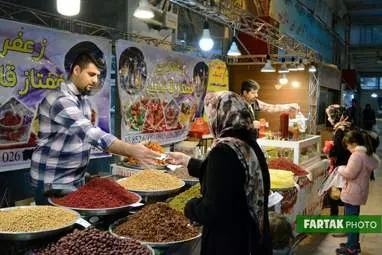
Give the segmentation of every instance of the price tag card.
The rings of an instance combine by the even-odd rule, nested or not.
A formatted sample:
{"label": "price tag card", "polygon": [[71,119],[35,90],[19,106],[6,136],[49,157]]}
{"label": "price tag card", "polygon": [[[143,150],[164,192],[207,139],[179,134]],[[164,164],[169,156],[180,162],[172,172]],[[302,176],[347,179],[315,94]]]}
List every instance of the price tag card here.
{"label": "price tag card", "polygon": [[0,150],[0,172],[2,172],[16,170],[30,167],[31,158],[33,151],[34,148],[30,147],[32,148],[22,148],[14,149]]}

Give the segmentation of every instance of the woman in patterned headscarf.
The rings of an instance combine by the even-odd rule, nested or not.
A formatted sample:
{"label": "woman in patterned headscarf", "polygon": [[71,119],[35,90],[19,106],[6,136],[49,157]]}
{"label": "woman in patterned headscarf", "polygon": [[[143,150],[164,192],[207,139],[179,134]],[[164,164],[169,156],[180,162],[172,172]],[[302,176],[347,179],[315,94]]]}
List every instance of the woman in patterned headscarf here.
{"label": "woman in patterned headscarf", "polygon": [[328,117],[328,120],[333,127],[333,137],[334,147],[329,153],[330,157],[335,157],[335,166],[346,165],[348,160],[350,156],[350,152],[344,146],[342,142],[344,136],[348,131],[352,129],[352,125],[348,120],[349,115],[347,110],[345,107],[335,104],[326,107],[326,113]]}
{"label": "woman in patterned headscarf", "polygon": [[247,105],[240,96],[232,92],[209,93],[205,99],[205,108],[208,119],[210,130],[215,139],[211,150],[206,159],[202,161],[188,157],[184,154],[176,152],[169,155],[173,163],[187,165],[190,175],[200,178],[202,197],[193,199],[188,202],[185,209],[185,214],[190,220],[203,224],[201,255],[212,255],[217,254],[221,255],[273,254],[269,234],[269,226],[267,205],[270,186],[270,179],[265,158],[255,139],[252,115]]}
{"label": "woman in patterned headscarf", "polygon": [[[333,140],[334,146],[329,152],[329,157],[333,159],[334,163],[333,169],[334,168],[341,165],[347,165],[348,160],[351,154],[344,145],[342,141],[346,133],[352,129],[352,125],[348,120],[349,114],[346,108],[337,104],[332,104],[334,105],[330,105],[326,108],[326,112],[328,119],[329,123],[333,126]],[[330,215],[338,215],[339,211],[339,206],[343,204],[341,199],[335,200],[329,197],[330,211]],[[344,235],[338,234],[334,234],[333,236],[339,237]]]}

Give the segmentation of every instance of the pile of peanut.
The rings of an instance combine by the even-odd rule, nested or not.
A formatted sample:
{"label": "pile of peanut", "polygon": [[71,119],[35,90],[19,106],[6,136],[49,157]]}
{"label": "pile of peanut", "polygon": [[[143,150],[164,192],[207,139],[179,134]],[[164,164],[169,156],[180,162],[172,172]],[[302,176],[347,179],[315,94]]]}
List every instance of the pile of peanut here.
{"label": "pile of peanut", "polygon": [[30,232],[50,230],[59,228],[70,224],[74,222],[78,219],[78,215],[71,212],[66,209],[52,206],[31,206],[29,207],[21,207],[8,210],[0,211],[0,232]]}

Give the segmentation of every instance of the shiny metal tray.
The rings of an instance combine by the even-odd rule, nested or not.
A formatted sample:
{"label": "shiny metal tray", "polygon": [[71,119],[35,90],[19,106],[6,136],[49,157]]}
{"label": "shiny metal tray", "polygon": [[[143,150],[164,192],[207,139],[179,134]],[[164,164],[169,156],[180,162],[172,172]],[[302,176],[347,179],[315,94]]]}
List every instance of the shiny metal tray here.
{"label": "shiny metal tray", "polygon": [[[199,234],[192,238],[184,240],[168,242],[149,242],[138,240],[138,241],[142,243],[150,246],[155,249],[156,248],[162,248],[160,249],[167,248],[173,248],[176,246],[182,246],[189,245],[193,243],[198,241],[201,237],[202,233],[200,232]],[[119,219],[109,226],[109,232],[116,237],[124,239],[125,238],[132,238],[127,236],[122,236],[115,233],[114,230],[117,226],[128,220],[128,217],[124,217],[126,218]]]}
{"label": "shiny metal tray", "polygon": [[197,179],[181,179],[188,185],[194,185],[200,182],[199,181],[198,179]]}
{"label": "shiny metal tray", "polygon": [[[77,212],[68,208],[62,208],[73,214],[77,216],[76,220],[68,224],[58,228],[46,230],[30,232],[1,232],[0,230],[0,239],[2,240],[19,241],[28,241],[38,239],[46,238],[60,233],[67,232],[74,228],[74,224],[78,224],[82,225],[82,223],[83,219],[81,219],[80,214]],[[39,207],[37,206],[18,206],[16,207],[2,208],[0,211],[8,211],[15,210],[20,208],[24,208]]]}
{"label": "shiny metal tray", "polygon": [[132,204],[124,206],[111,208],[97,208],[93,209],[89,208],[78,208],[68,207],[54,203],[51,199],[52,198],[48,198],[49,203],[55,206],[66,208],[73,210],[77,212],[83,216],[100,216],[111,215],[119,213],[126,212],[130,210],[144,205],[140,202],[142,201],[142,197],[138,194],[134,192],[131,192],[139,198],[138,201]]}
{"label": "shiny metal tray", "polygon": [[[155,196],[159,196],[166,195],[174,193],[178,191],[185,186],[185,182],[181,180],[181,185],[180,186],[173,189],[161,190],[145,190],[127,189],[131,192],[133,192],[139,194],[144,197]],[[118,183],[122,182],[128,178],[130,177],[127,177],[117,180]]]}
{"label": "shiny metal tray", "polygon": [[120,165],[128,168],[140,170],[149,169],[163,170],[167,169],[166,165],[145,165],[135,164],[131,164],[127,162],[122,161],[118,163]]}
{"label": "shiny metal tray", "polygon": [[155,250],[150,246],[146,244],[142,244],[143,247],[147,248],[150,252],[151,255],[155,255]]}

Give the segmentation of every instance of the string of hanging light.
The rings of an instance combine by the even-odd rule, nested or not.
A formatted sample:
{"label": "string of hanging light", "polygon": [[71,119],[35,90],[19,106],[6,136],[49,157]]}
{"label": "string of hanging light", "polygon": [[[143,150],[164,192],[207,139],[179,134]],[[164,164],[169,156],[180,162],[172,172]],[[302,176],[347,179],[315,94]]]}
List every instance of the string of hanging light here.
{"label": "string of hanging light", "polygon": [[319,61],[320,57],[318,53],[292,38],[280,32],[278,28],[247,11],[237,6],[236,1],[224,0],[220,0],[218,4],[213,6],[212,5],[204,4],[206,1],[201,2],[186,0],[169,0],[173,3],[181,7],[191,11],[199,15],[207,15],[209,20],[211,20],[229,27],[234,23],[238,24],[239,29],[236,30],[245,33],[255,38],[263,41],[282,50],[287,53],[291,52],[298,53],[295,55],[301,55],[312,61]]}
{"label": "string of hanging light", "polygon": [[233,23],[232,25],[233,29],[233,35],[231,44],[228,50],[227,55],[228,56],[234,57],[241,56],[241,53],[236,42],[238,40],[236,36],[237,24]]}

